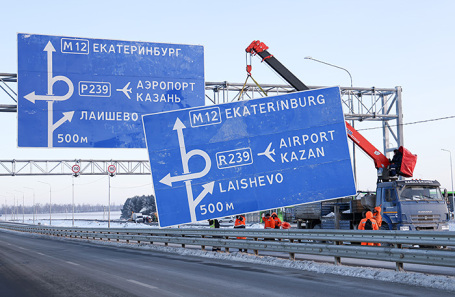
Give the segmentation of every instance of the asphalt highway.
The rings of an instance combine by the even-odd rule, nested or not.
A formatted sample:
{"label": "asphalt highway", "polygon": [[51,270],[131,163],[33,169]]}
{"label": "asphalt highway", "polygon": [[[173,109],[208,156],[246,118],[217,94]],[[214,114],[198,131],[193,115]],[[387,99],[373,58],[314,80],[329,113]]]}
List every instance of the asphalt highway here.
{"label": "asphalt highway", "polygon": [[454,296],[452,292],[387,282],[303,271],[278,267],[180,255],[154,251],[146,251],[92,244],[73,240],[59,240],[0,230],[0,297],[15,296],[198,296],[367,296],[372,295],[377,296]]}

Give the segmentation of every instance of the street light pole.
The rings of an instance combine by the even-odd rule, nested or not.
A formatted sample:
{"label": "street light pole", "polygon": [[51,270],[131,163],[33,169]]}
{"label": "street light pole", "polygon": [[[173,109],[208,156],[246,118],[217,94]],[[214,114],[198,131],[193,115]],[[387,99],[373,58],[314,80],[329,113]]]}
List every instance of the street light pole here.
{"label": "street light pole", "polygon": [[455,195],[454,189],[453,172],[452,167],[453,169],[452,162],[451,151],[446,149],[440,149],[447,152],[449,152],[450,158],[450,162],[451,176],[452,192],[452,199],[454,199]]}
{"label": "street light pole", "polygon": [[75,188],[74,179],[75,178],[79,176],[79,173],[73,173],[72,178],[72,225],[74,228],[74,214],[75,210],[74,193]]}
{"label": "street light pole", "polygon": [[23,194],[23,202],[22,206],[23,218],[23,224],[25,221],[24,206],[25,199],[24,196],[24,192],[16,190],[15,191]]}
{"label": "street light pole", "polygon": [[35,224],[35,215],[36,211],[35,200],[35,190],[33,188],[27,187],[25,187],[23,188],[30,189],[33,191],[33,224]]}
{"label": "street light pole", "polygon": [[13,205],[11,211],[11,220],[14,220],[14,210],[16,202],[16,197],[14,193],[11,193],[7,192],[7,194],[13,195],[14,199],[13,201]]}
{"label": "street light pole", "polygon": [[[342,67],[329,63],[319,60],[309,56],[308,56],[303,59],[308,59],[317,62],[333,67],[343,70],[348,73],[348,74],[350,78],[350,83],[351,89],[353,86],[353,82],[352,77],[349,71],[346,69]],[[353,163],[354,177],[356,185],[357,185],[356,162],[356,145],[357,144],[353,143]],[[352,113],[353,111],[353,106],[352,97],[351,99],[351,103]],[[354,122],[354,120],[352,120],[351,124],[353,128],[355,127]]]}
{"label": "street light pole", "polygon": [[74,228],[74,173],[72,176],[72,225]]}
{"label": "street light pole", "polygon": [[7,207],[7,196],[1,195],[0,196],[5,198],[5,203],[2,207],[2,216],[4,216],[4,221],[6,221]]}
{"label": "street light pole", "polygon": [[319,60],[309,56],[308,56],[303,59],[306,59],[312,60],[314,61],[331,66],[336,68],[341,69],[347,72],[350,78],[351,86],[352,88],[353,86],[352,77],[349,71],[346,69],[342,67],[329,63]]}
{"label": "street light pole", "polygon": [[109,191],[108,192],[108,228],[110,228],[110,212],[111,196],[111,174],[108,174]]}
{"label": "street light pole", "polygon": [[50,218],[49,216],[50,220],[50,225],[52,225],[52,221],[51,214],[52,213],[51,206],[52,206],[51,193],[52,192],[51,189],[51,184],[45,182],[39,181],[38,182],[45,184],[47,184],[49,186],[50,190],[49,194],[50,204],[49,208],[50,212],[49,211]]}

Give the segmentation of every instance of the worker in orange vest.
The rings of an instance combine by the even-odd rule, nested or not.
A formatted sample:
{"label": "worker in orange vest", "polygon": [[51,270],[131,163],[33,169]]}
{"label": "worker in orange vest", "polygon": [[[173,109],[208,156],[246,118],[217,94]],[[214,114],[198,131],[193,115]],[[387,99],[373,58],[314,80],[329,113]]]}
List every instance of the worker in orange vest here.
{"label": "worker in orange vest", "polygon": [[279,218],[275,212],[271,214],[273,215],[271,216],[275,223],[275,227],[273,228],[277,229],[280,229],[282,222],[280,218]]}
{"label": "worker in orange vest", "polygon": [[234,227],[237,228],[245,228],[246,220],[245,221],[245,216],[243,215],[237,215],[236,218]]}
{"label": "worker in orange vest", "polygon": [[[234,226],[235,229],[242,229],[246,228],[245,223],[246,223],[245,216],[241,215],[237,215],[236,218]],[[247,252],[247,249],[239,249],[240,252]],[[246,239],[246,237],[237,237],[237,239]]]}
{"label": "worker in orange vest", "polygon": [[262,219],[264,223],[264,229],[274,229],[275,227],[275,221],[270,215],[270,213],[267,213],[263,215]]}
{"label": "worker in orange vest", "polygon": [[[379,228],[377,222],[373,219],[373,215],[371,211],[367,211],[369,212],[366,212],[365,218],[360,221],[358,228],[358,230],[379,230]],[[372,246],[376,244],[373,243],[370,243],[362,242],[361,245],[368,245]]]}
{"label": "worker in orange vest", "polygon": [[[378,228],[381,229],[382,221],[381,210],[381,206],[378,206],[374,208],[373,213],[373,219],[375,219],[378,225]],[[372,245],[377,246],[381,246],[381,244],[379,243],[375,243]]]}
{"label": "worker in orange vest", "polygon": [[381,228],[382,223],[381,208],[382,207],[378,206],[374,208],[373,213],[373,219],[375,219],[377,223],[379,228]]}
{"label": "worker in orange vest", "polygon": [[[262,219],[264,223],[264,229],[274,229],[275,227],[275,221],[270,215],[270,213],[266,213],[265,216],[263,213]],[[264,240],[269,240],[273,241],[276,239],[272,238],[264,238]]]}

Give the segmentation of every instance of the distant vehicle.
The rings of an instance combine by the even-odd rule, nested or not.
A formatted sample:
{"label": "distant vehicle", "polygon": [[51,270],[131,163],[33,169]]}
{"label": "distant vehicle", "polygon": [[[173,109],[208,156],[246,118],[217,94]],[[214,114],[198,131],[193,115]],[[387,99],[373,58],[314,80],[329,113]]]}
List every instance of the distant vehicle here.
{"label": "distant vehicle", "polygon": [[136,223],[142,223],[144,222],[144,218],[142,214],[143,213],[132,213],[132,221]]}
{"label": "distant vehicle", "polygon": [[219,219],[219,223],[233,223],[235,221],[235,217],[233,216],[226,216],[226,217]]}

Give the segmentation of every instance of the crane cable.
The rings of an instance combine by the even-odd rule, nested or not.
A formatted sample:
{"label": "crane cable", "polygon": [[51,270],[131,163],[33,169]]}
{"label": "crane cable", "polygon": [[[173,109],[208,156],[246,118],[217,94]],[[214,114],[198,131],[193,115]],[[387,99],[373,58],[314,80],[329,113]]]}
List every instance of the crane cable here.
{"label": "crane cable", "polygon": [[240,100],[245,89],[245,87],[249,78],[251,77],[251,78],[256,85],[262,92],[265,96],[269,96],[267,94],[255,79],[252,77],[251,72],[252,68],[251,63],[251,53],[250,56],[250,61],[248,64],[248,53],[246,53],[246,65],[247,77],[242,88],[238,98],[238,100]]}

